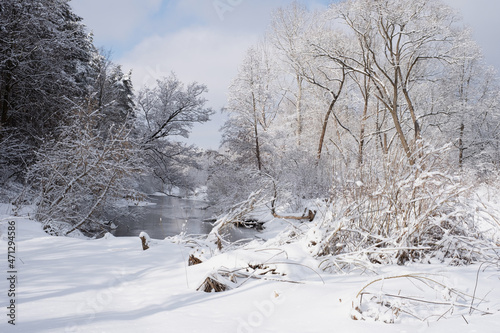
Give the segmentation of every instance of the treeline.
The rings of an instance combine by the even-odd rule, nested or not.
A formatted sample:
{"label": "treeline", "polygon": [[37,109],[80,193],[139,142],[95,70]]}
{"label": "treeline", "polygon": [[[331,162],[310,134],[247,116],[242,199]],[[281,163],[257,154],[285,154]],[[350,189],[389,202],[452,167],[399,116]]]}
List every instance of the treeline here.
{"label": "treeline", "polygon": [[226,153],[213,168],[210,185],[213,200],[225,204],[245,200],[250,194],[271,181],[270,191],[285,207],[291,205],[299,209],[304,199],[327,198],[335,200],[343,189],[350,188],[357,182],[374,185],[384,183],[384,170],[394,164],[420,168],[426,151],[443,147],[440,165],[448,174],[471,169],[478,174],[498,170],[499,152],[499,90],[496,71],[485,63],[480,49],[453,9],[438,0],[401,1],[397,0],[348,0],[333,4],[326,10],[313,13],[299,3],[277,10],[267,33],[258,44],[249,49],[230,88],[226,111],[230,117],[223,129],[223,147]]}
{"label": "treeline", "polygon": [[3,0],[0,4],[0,187],[4,188],[11,182],[25,183],[36,194],[29,197],[37,204],[36,218],[55,230],[54,222],[66,222],[84,231],[102,230],[104,213],[118,199],[141,197],[140,184],[153,176],[162,184],[170,186],[193,186],[186,174],[186,165],[196,166],[193,160],[194,148],[174,141],[175,136],[188,136],[193,123],[207,121],[213,111],[205,106],[205,86],[195,83],[186,86],[173,75],[158,81],[155,87],[142,89],[138,94],[134,92],[130,73],[124,73],[121,67],[110,60],[105,53],[94,46],[91,35],[65,0]]}
{"label": "treeline", "polygon": [[[209,194],[220,210],[231,210],[217,224],[215,238],[220,245],[223,230],[230,225],[266,212],[276,217],[291,216],[286,218],[294,226],[281,234],[282,243],[297,242],[307,247],[313,255],[322,258],[322,269],[341,270],[376,263],[404,263],[415,260],[427,262],[433,257],[459,265],[497,257],[491,246],[494,242],[485,228],[497,229],[495,217],[489,219],[475,213],[480,205],[475,190],[483,180],[496,180],[499,157],[499,89],[496,72],[485,64],[479,48],[451,8],[438,0],[348,0],[332,4],[327,10],[311,12],[297,2],[276,12],[268,32],[260,43],[249,49],[230,88],[227,109],[229,119],[223,128],[223,153],[212,167],[208,185]],[[294,219],[301,219],[303,223],[293,224]]]}

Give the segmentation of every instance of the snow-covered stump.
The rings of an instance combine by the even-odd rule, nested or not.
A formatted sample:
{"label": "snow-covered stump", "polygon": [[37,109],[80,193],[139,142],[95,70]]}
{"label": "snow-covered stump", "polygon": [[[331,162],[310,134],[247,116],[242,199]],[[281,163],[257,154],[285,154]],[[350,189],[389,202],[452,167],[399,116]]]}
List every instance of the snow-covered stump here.
{"label": "snow-covered stump", "polygon": [[192,254],[189,257],[188,262],[188,266],[190,266],[197,265],[202,263],[202,260],[198,258]]}
{"label": "snow-covered stump", "polygon": [[141,238],[142,247],[144,251],[148,249],[149,249],[149,244],[151,239],[150,239],[149,235],[145,232],[141,232],[139,236],[140,240]]}
{"label": "snow-covered stump", "polygon": [[207,275],[207,276],[200,285],[197,289],[197,291],[202,291],[207,293],[216,292],[223,292],[228,290],[233,289],[238,287],[236,278],[234,274],[222,272],[215,271]]}
{"label": "snow-covered stump", "polygon": [[218,281],[211,277],[207,277],[202,284],[198,287],[197,291],[203,291],[209,293],[213,291],[214,292],[222,292],[227,290],[228,286]]}

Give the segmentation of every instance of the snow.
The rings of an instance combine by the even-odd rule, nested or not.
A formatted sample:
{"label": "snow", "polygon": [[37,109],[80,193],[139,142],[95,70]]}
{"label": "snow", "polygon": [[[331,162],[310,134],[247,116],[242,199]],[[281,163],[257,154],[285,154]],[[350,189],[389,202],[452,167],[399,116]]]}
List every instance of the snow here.
{"label": "snow", "polygon": [[[453,267],[440,263],[430,265],[416,264],[409,266],[376,266],[377,275],[368,273],[328,274],[319,270],[317,260],[308,253],[308,247],[297,243],[284,244],[279,248],[263,248],[262,242],[253,241],[243,247],[222,253],[208,249],[203,255],[203,264],[187,266],[188,255],[197,251],[181,242],[181,236],[153,241],[149,250],[143,251],[139,237],[106,237],[96,240],[49,236],[42,231],[40,224],[26,218],[4,216],[0,217],[1,248],[7,249],[7,221],[16,221],[17,268],[18,274],[16,302],[18,306],[16,326],[8,325],[5,316],[0,325],[0,332],[284,332],[441,332],[500,332],[500,273],[497,265],[483,265],[478,275],[479,265]],[[260,263],[264,265],[251,273],[252,277],[238,280],[237,287],[224,292],[208,293],[197,290],[206,277],[224,271],[232,271]],[[395,314],[393,309],[416,305],[402,298],[389,298],[392,294],[444,303],[438,306],[422,303],[410,308],[425,321],[420,320],[404,313]],[[474,296],[474,306],[493,314],[483,315],[479,310],[469,314],[470,297],[461,298],[456,296],[455,291]],[[432,286],[424,285],[415,278],[420,276],[433,281]],[[4,292],[1,297],[4,310],[8,300]],[[360,291],[366,292],[361,303],[357,296]],[[274,268],[275,274],[258,275]],[[356,312],[358,304],[363,313]],[[479,276],[476,290],[476,276]]]}
{"label": "snow", "polygon": [[168,196],[168,195],[162,192],[155,192],[151,195],[154,196]]}

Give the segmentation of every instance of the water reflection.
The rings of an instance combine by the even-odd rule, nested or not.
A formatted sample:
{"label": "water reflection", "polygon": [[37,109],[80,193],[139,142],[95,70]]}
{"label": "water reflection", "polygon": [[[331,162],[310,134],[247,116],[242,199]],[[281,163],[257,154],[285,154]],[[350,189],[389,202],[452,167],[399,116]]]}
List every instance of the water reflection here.
{"label": "water reflection", "polygon": [[121,219],[116,230],[112,233],[116,236],[137,236],[143,231],[147,232],[153,239],[161,239],[183,233],[190,235],[196,235],[207,234],[212,230],[212,225],[204,220],[212,218],[212,213],[205,202],[184,199],[166,196],[151,196],[150,201],[156,205],[140,207],[128,207],[130,215]]}
{"label": "water reflection", "polygon": [[[170,236],[174,236],[183,233],[187,235],[207,235],[212,229],[212,223],[207,221],[213,218],[213,213],[206,202],[201,201],[189,200],[167,196],[150,196],[149,198],[153,205],[139,207],[139,206],[128,207],[129,215],[120,219],[117,224],[118,228],[112,232],[116,237],[133,236],[138,236],[142,231],[147,232],[150,237],[154,239],[163,239]],[[256,230],[243,227],[234,227],[224,238],[230,241],[235,241],[254,238],[259,234]]]}

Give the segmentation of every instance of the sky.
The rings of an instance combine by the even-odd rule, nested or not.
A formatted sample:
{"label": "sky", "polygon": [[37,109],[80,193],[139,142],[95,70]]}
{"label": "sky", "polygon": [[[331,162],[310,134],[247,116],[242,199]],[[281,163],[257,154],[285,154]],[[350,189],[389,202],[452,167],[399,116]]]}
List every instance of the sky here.
{"label": "sky", "polygon": [[[211,107],[217,112],[209,123],[195,126],[188,142],[204,148],[217,149],[220,142],[219,130],[225,119],[225,115],[219,112],[227,100],[227,89],[235,75],[247,49],[258,41],[264,34],[268,28],[273,9],[291,4],[291,0],[71,0],[71,4],[76,14],[82,17],[89,30],[93,32],[95,45],[111,51],[112,60],[123,67],[124,73],[132,69],[134,86],[136,90],[145,85],[152,85],[157,80],[174,72],[183,83],[198,82],[207,85],[209,91],[206,97],[208,101],[207,106]],[[483,50],[487,62],[500,70],[500,21],[498,15],[500,8],[500,0],[443,0],[461,12],[465,23],[473,29],[475,38]],[[311,9],[326,8],[332,0],[301,0]]]}

